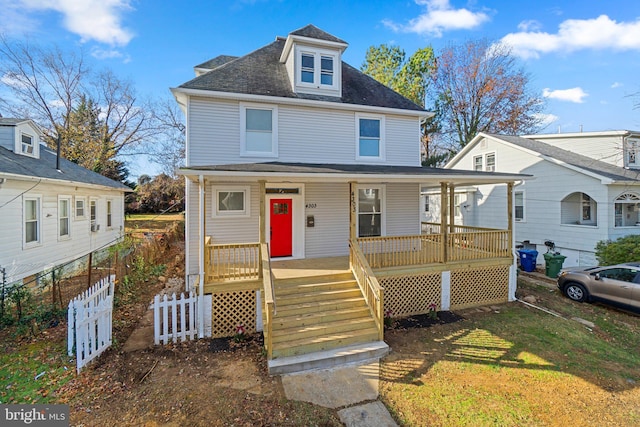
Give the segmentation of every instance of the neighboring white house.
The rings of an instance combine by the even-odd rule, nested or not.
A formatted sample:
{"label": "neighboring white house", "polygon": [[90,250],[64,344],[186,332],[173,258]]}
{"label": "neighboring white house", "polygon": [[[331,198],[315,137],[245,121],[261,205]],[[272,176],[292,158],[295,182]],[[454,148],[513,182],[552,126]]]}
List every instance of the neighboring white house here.
{"label": "neighboring white house", "polygon": [[[538,263],[543,263],[542,254],[547,251],[546,241],[555,243],[555,249],[567,257],[563,266],[596,265],[595,246],[598,241],[615,239],[631,234],[640,234],[640,133],[628,131],[608,131],[559,134],[530,135],[519,137],[480,133],[446,165],[446,169],[467,169],[529,174],[535,177],[515,186],[514,194],[515,242],[539,251]],[[488,185],[456,189],[456,223],[470,225],[500,226],[504,224],[495,216],[506,206],[506,195],[503,189]],[[436,191],[424,190],[422,204],[423,220],[430,220],[431,216],[438,213]]]}
{"label": "neighboring white house", "polygon": [[[420,263],[409,273],[390,272],[379,281],[385,288],[385,308],[397,315],[425,312],[429,303],[435,303],[440,309],[514,299],[515,281],[509,226],[490,235],[499,250],[469,253],[477,263],[455,263],[466,256],[459,249],[462,239],[421,236],[419,210],[420,188],[427,184],[447,188],[488,182],[508,187],[522,175],[422,168],[420,164],[420,123],[432,114],[341,60],[348,43],[309,24],[242,57],[219,56],[195,67],[196,78],[171,90],[186,116],[186,166],[177,172],[186,177],[186,269],[189,284],[198,284],[200,293],[214,293],[214,310],[228,310],[229,314],[213,314],[214,322],[229,324],[231,334],[236,324],[252,325],[250,306],[261,300],[256,290],[268,291],[268,282],[242,286],[233,276],[245,277],[243,271],[256,271],[254,278],[269,278],[264,260],[303,260],[341,257],[348,263],[347,256],[361,250],[372,264],[386,262],[385,267]],[[382,307],[370,307],[380,329]],[[475,292],[460,291],[466,285],[487,290]],[[367,281],[378,293],[375,277]],[[477,277],[493,278],[482,285]],[[418,274],[429,263],[432,270]],[[407,308],[418,301],[421,308]],[[318,295],[316,301],[332,296]],[[262,257],[263,263],[254,262],[256,257]],[[507,218],[506,206],[501,216]]]}
{"label": "neighboring white house", "polygon": [[6,284],[19,283],[45,270],[73,260],[94,251],[111,245],[124,235],[124,193],[130,188],[64,159],[60,158],[58,165],[56,154],[41,143],[42,134],[37,125],[30,120],[0,118],[0,281],[4,278]]}

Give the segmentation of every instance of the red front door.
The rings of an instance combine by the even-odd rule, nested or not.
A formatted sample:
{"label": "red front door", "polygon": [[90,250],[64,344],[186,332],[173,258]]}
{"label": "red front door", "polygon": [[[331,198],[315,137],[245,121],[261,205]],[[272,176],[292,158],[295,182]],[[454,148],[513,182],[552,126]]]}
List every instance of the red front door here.
{"label": "red front door", "polygon": [[270,243],[271,257],[283,257],[292,255],[292,199],[270,199]]}

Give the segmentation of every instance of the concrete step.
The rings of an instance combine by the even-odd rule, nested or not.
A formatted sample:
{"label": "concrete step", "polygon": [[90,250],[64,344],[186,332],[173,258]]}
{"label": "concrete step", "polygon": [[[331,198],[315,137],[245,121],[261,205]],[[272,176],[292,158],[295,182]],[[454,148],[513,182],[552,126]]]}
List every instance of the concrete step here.
{"label": "concrete step", "polygon": [[273,344],[273,358],[299,355],[357,344],[372,342],[378,340],[378,331],[372,327],[364,327],[364,328],[337,333],[292,340]]}
{"label": "concrete step", "polygon": [[374,320],[370,316],[353,319],[349,319],[340,321],[333,321],[320,323],[313,325],[309,325],[285,328],[275,328],[272,332],[272,342],[276,345],[280,343],[285,343],[293,337],[298,341],[304,339],[316,337],[321,337],[327,335],[334,335],[342,333],[366,329],[376,330],[376,326]]}
{"label": "concrete step", "polygon": [[324,369],[346,364],[377,360],[389,353],[389,346],[383,341],[375,341],[361,344],[357,344],[301,355],[277,358],[268,361],[268,369],[270,375],[279,375],[317,369]]}

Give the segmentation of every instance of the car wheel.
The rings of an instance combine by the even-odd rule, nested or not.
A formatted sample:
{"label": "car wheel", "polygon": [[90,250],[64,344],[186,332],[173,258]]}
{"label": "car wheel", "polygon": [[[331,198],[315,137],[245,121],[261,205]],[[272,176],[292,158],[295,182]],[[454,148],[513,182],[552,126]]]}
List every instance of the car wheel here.
{"label": "car wheel", "polygon": [[577,283],[573,282],[568,284],[564,287],[564,292],[567,297],[577,302],[582,302],[587,301],[588,293],[584,286]]}

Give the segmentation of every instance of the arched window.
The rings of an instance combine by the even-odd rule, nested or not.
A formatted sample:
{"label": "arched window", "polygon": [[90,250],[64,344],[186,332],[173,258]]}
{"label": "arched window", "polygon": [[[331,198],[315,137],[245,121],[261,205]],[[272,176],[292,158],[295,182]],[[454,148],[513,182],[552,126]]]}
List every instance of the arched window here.
{"label": "arched window", "polygon": [[561,223],[566,224],[592,226],[597,226],[597,202],[585,193],[579,192],[568,194],[561,202]]}
{"label": "arched window", "polygon": [[640,224],[640,196],[634,193],[624,193],[615,199],[614,208],[615,227],[635,226]]}

